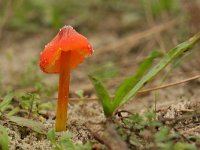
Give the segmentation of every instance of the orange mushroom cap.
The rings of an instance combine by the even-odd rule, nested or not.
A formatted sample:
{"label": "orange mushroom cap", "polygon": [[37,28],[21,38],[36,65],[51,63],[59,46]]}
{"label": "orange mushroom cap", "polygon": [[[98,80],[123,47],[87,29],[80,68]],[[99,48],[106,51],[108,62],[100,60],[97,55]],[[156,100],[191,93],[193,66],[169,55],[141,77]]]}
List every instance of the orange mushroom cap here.
{"label": "orange mushroom cap", "polygon": [[65,27],[61,28],[59,32],[51,42],[45,46],[45,48],[42,53],[41,51],[40,62],[40,66],[41,70],[47,73],[59,73],[60,71],[60,58],[62,50],[64,52],[71,51],[71,60],[69,61],[70,63],[70,68],[73,69],[77,67],[77,65],[83,62],[85,57],[91,55],[92,55],[93,52],[92,47],[86,38],[74,30],[73,27],[69,26],[63,26]]}

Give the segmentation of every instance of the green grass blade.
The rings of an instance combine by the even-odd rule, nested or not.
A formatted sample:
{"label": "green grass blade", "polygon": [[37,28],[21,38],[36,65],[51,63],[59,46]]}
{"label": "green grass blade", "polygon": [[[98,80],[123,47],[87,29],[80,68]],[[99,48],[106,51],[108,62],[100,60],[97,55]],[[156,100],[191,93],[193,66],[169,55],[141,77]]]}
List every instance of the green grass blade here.
{"label": "green grass blade", "polygon": [[76,150],[76,149],[75,145],[71,139],[72,138],[70,134],[65,134],[60,138],[60,142],[63,148],[67,150]]}
{"label": "green grass blade", "polygon": [[9,93],[9,94],[5,96],[3,100],[0,104],[0,111],[3,112],[5,111],[12,101],[13,97],[14,97],[13,93]]}
{"label": "green grass blade", "polygon": [[107,91],[104,87],[102,83],[99,80],[92,76],[89,76],[89,77],[92,82],[94,86],[98,97],[101,104],[102,104],[104,113],[107,116],[111,116],[112,114],[111,109],[112,105],[110,97]]}
{"label": "green grass blade", "polygon": [[137,84],[131,89],[129,93],[128,92],[124,98],[123,98],[121,102],[118,106],[119,106],[125,103],[131,98],[136,95],[137,92],[150,80],[155,76],[162,70],[172,61],[179,56],[188,50],[199,40],[200,40],[200,32],[198,33],[187,41],[180,44],[168,52],[157,65],[152,68]]}
{"label": "green grass blade", "polygon": [[50,142],[51,141],[52,144],[56,145],[56,136],[55,129],[50,129],[47,134],[47,138]]}
{"label": "green grass blade", "polygon": [[47,133],[46,129],[43,124],[37,121],[31,120],[32,119],[27,119],[22,117],[14,116],[6,116],[6,118],[10,120],[12,122],[13,122],[22,127],[26,127],[36,132],[41,134],[45,134]]}
{"label": "green grass blade", "polygon": [[5,128],[1,125],[0,126],[0,149],[3,150],[9,150],[9,139],[8,134]]}
{"label": "green grass blade", "polygon": [[121,102],[121,101],[126,95],[135,85],[139,80],[151,67],[155,58],[160,57],[162,54],[160,52],[156,51],[152,51],[147,58],[143,60],[143,61],[140,65],[135,74],[127,79],[121,84],[117,90],[116,89],[115,96],[113,102],[114,103],[113,107],[114,107],[113,109],[115,109],[116,106],[119,106]]}

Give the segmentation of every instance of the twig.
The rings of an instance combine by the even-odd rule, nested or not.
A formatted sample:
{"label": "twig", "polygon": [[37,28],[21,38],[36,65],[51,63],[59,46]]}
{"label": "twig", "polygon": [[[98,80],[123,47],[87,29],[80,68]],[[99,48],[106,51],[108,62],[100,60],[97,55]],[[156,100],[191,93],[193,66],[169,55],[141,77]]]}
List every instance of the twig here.
{"label": "twig", "polygon": [[[199,78],[200,78],[200,75],[196,75],[196,76],[191,77],[177,82],[171,83],[164,85],[156,87],[155,87],[148,89],[140,91],[137,93],[137,96],[141,96],[149,93],[153,91],[154,91],[167,88],[173,86],[174,86],[185,83],[190,81],[195,80]],[[93,101],[98,100],[98,98],[70,98],[71,101],[82,100],[86,100]],[[113,98],[114,98],[114,96],[110,97]]]}
{"label": "twig", "polygon": [[86,127],[89,132],[91,133],[94,138],[95,139],[102,144],[106,145],[106,147],[110,150],[111,150],[111,146],[110,146],[109,142],[108,142],[101,136],[96,132],[94,132],[88,127]]}
{"label": "twig", "polygon": [[162,89],[173,86],[185,83],[190,81],[195,80],[199,78],[200,78],[200,75],[196,75],[196,76],[191,77],[177,82],[171,83],[164,85],[152,88],[144,90],[138,92],[138,94],[148,93],[154,91]]}
{"label": "twig", "polygon": [[[182,117],[176,118],[163,118],[157,119],[160,121],[165,124],[166,121],[170,121],[173,122],[169,124],[168,122],[168,125],[172,128],[170,129],[174,129],[174,131],[178,133],[181,137],[183,139],[189,143],[191,143],[191,142],[188,138],[183,135],[185,132],[180,133],[180,132],[175,126],[176,124],[183,120],[189,119],[193,117],[199,117],[200,115],[200,114],[196,113],[198,114],[186,115]],[[195,130],[194,127],[193,129]]]}
{"label": "twig", "polygon": [[184,120],[188,119],[192,117],[200,117],[200,114],[198,113],[190,115],[184,115],[183,117],[175,118],[159,118],[159,122],[160,121],[164,123],[167,121],[171,121],[173,123],[170,123],[174,125],[183,120]]}
{"label": "twig", "polygon": [[173,126],[174,131],[178,133],[181,137],[183,139],[189,143],[190,143],[192,142],[188,139],[186,138],[188,137],[186,137],[182,134],[179,132],[179,130],[174,127]]}
{"label": "twig", "polygon": [[166,30],[171,27],[177,25],[177,20],[173,20],[162,24],[156,25],[153,27],[144,31],[138,33],[134,33],[128,36],[124,37],[113,43],[109,44],[108,45],[104,47],[98,48],[95,51],[95,55],[102,54],[100,53],[105,53],[105,51],[111,51],[109,50],[116,51],[122,48],[129,48],[134,46],[138,44],[142,41],[144,41],[141,39],[149,38],[150,36],[163,31]]}
{"label": "twig", "polygon": [[[115,129],[113,124],[111,120],[106,122],[106,125],[103,132],[101,133],[95,132],[91,130],[92,129],[87,126],[86,127],[88,130],[93,136],[96,140],[103,144],[108,148],[106,149],[113,150],[128,150],[127,144],[122,140]],[[114,137],[116,138],[113,138]]]}
{"label": "twig", "polygon": [[182,134],[189,134],[190,131],[190,133],[196,131],[200,131],[200,125],[198,126],[197,126],[188,130],[182,132]]}
{"label": "twig", "polygon": [[[171,83],[164,85],[156,87],[151,88],[144,90],[139,91],[137,94],[137,96],[142,96],[147,94],[153,91],[164,89],[169,87],[174,86],[185,83],[190,81],[195,80],[199,78],[200,78],[200,75],[196,75],[196,76],[191,77],[177,82]],[[69,98],[70,102],[85,101],[96,101],[99,99],[95,97],[94,98],[90,98],[84,97],[86,98]],[[55,97],[41,97],[44,99],[58,99]],[[1,101],[4,99],[0,97],[0,101]],[[35,92],[35,90],[31,89],[29,90],[31,90]],[[114,98],[114,96],[111,96],[111,98]]]}

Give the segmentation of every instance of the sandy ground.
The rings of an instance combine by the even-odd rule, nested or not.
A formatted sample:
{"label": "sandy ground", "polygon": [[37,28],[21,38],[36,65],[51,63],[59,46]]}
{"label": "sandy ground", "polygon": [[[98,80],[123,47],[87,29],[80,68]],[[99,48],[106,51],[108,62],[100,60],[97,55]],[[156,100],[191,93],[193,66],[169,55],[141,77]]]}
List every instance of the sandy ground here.
{"label": "sandy ground", "polygon": [[[47,31],[42,34],[39,34],[28,36],[15,33],[16,37],[10,34],[5,38],[1,44],[0,53],[0,65],[1,69],[0,73],[2,77],[2,85],[8,86],[17,84],[19,77],[19,73],[23,71],[26,66],[31,60],[35,59],[39,60],[39,54],[43,47],[55,34]],[[124,54],[123,52],[112,53],[102,52],[97,55],[94,52],[94,57],[88,58],[84,64],[80,65],[78,69],[73,71],[70,91],[73,96],[74,91],[81,89],[88,95],[92,97],[96,97],[92,86],[86,74],[91,71],[91,66],[96,65],[101,65],[109,61],[113,61],[115,66],[117,66],[120,70],[119,75],[106,82],[108,89],[112,92],[124,78],[134,72],[140,60],[144,58],[148,52],[144,50],[150,46],[148,41],[146,46],[137,45],[137,47],[133,47],[132,50]],[[157,111],[165,118],[176,118],[177,116],[181,116],[188,111],[194,111],[200,108],[200,87],[199,89],[200,80],[196,80],[189,83],[165,89],[158,91],[157,104]],[[85,124],[89,124],[91,129],[95,131],[102,127],[94,124],[100,122],[105,121],[100,105],[96,102],[81,101],[81,102],[72,103],[70,106],[68,124],[69,132],[73,132],[73,137],[75,141],[84,142],[92,138]],[[11,142],[11,149],[37,149],[50,149],[50,143],[43,137],[37,138],[36,133],[29,131],[27,135],[23,138],[18,127],[8,124],[7,127],[10,137],[12,137]],[[198,50],[183,63],[183,65],[172,71],[166,81],[162,84],[174,82],[196,75],[200,72],[199,61],[200,53]],[[144,112],[150,108],[154,108],[155,93],[151,93],[141,97],[137,97],[132,101],[120,108],[134,112]],[[99,37],[94,35],[88,36],[95,50],[97,49],[106,43],[110,43],[118,39],[115,34],[104,35],[108,38],[101,38],[103,35]],[[199,130],[199,124],[194,124],[194,122],[190,120],[185,127],[182,123],[177,127],[183,134],[195,134],[200,135]],[[56,84],[58,79],[57,75],[46,75],[45,80],[50,84]],[[151,87],[156,85],[160,85],[160,81],[162,80],[162,73],[151,83],[146,87]],[[50,127],[54,124],[54,120],[51,119],[46,122],[45,126]],[[38,67],[38,72],[42,73]]]}

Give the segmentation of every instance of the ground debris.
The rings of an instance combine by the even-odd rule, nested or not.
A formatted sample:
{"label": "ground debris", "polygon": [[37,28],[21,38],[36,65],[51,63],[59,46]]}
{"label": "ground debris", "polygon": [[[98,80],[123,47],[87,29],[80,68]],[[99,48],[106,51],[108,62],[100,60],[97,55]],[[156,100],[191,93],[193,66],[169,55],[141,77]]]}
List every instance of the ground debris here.
{"label": "ground debris", "polygon": [[200,102],[198,101],[182,101],[172,105],[166,108],[163,108],[158,111],[158,119],[162,121],[164,123],[169,125],[173,125],[179,132],[187,136],[192,135],[194,136],[195,135],[199,136],[200,134],[200,114],[199,110]]}

